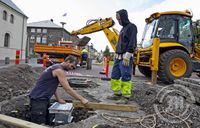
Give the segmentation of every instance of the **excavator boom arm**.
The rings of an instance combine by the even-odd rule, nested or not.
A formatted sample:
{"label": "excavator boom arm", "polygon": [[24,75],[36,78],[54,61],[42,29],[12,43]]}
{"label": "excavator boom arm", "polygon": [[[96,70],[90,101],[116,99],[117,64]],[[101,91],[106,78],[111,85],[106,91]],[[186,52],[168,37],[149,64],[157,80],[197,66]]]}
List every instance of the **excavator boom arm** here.
{"label": "excavator boom arm", "polygon": [[111,30],[110,28],[115,24],[113,19],[111,18],[105,18],[105,19],[89,20],[86,25],[86,26],[78,30],[74,31],[71,32],[72,35],[83,35],[92,33],[100,31],[103,31],[109,41],[111,45],[114,50],[115,51],[118,38],[119,34],[119,32],[115,29]]}
{"label": "excavator boom arm", "polygon": [[102,19],[88,20],[86,26],[76,31],[72,31],[71,34],[73,35],[77,35],[82,34],[80,35],[88,34],[100,31],[104,29],[105,28],[109,28],[113,26],[115,24],[113,20],[111,19],[113,18],[105,18],[107,19]]}

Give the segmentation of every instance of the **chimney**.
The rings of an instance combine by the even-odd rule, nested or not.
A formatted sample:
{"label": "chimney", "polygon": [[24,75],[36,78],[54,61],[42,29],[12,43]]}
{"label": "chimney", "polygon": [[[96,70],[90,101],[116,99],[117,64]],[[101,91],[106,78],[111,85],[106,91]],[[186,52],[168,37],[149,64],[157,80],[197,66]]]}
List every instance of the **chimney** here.
{"label": "chimney", "polygon": [[53,19],[50,19],[51,22],[53,22]]}

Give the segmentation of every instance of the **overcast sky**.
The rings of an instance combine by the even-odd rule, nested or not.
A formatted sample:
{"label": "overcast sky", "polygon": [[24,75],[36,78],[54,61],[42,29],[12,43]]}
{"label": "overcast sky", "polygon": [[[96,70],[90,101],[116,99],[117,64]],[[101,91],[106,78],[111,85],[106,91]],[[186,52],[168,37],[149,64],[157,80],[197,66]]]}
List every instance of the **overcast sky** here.
{"label": "overcast sky", "polygon": [[[116,20],[115,15],[118,10],[122,9],[126,9],[128,12],[130,21],[136,24],[138,28],[138,43],[140,43],[142,34],[144,27],[145,23],[144,19],[154,12],[166,11],[179,10],[183,10],[187,9],[192,10],[193,14],[193,20],[200,19],[199,3],[198,0],[12,0],[28,17],[28,23],[41,21],[53,19],[55,23],[61,26],[60,22],[66,22],[65,29],[70,32],[73,30],[78,30],[86,25],[87,20],[101,18],[112,17],[116,23],[114,27],[120,31],[121,27]],[[94,47],[99,51],[104,50],[107,45],[112,49],[106,37],[102,31],[86,35],[91,38],[90,43],[93,43]],[[66,17],[61,16],[65,13],[67,13]],[[81,38],[82,36],[78,36]]]}

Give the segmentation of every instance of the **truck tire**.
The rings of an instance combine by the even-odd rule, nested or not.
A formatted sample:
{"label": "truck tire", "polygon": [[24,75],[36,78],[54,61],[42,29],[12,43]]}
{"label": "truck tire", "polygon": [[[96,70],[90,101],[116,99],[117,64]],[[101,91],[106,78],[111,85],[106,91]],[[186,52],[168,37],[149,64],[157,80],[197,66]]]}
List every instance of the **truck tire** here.
{"label": "truck tire", "polygon": [[182,50],[176,49],[174,50],[170,50],[165,52],[160,55],[159,66],[158,75],[159,79],[165,83],[169,84],[174,82],[174,80],[183,77],[190,77],[192,73],[192,63],[190,58],[188,54]]}
{"label": "truck tire", "polygon": [[138,66],[139,71],[146,77],[151,78],[151,71],[149,67],[142,66]]}

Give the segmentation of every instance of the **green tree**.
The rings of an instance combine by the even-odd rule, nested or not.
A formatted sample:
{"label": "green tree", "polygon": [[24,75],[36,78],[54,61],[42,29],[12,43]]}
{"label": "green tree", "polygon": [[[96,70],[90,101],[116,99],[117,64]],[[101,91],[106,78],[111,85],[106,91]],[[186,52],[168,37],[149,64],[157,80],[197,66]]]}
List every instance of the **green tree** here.
{"label": "green tree", "polygon": [[104,56],[110,56],[110,50],[108,46],[109,45],[107,45],[103,53]]}

